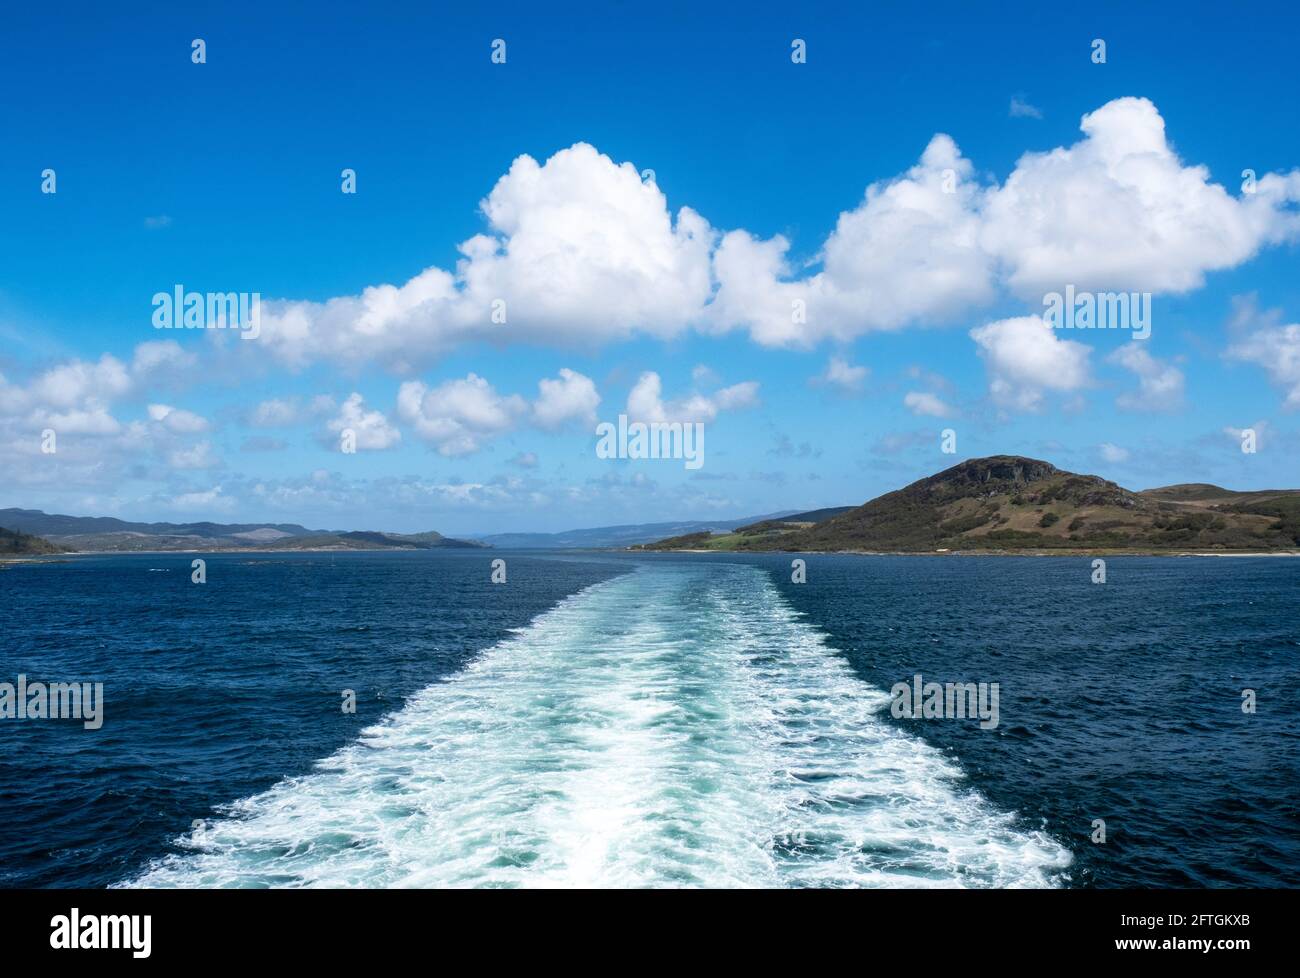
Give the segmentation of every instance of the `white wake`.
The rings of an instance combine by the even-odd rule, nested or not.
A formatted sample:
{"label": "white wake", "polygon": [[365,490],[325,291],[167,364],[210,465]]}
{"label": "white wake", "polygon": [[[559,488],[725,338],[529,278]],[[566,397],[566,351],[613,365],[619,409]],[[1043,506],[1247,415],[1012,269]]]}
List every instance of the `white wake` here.
{"label": "white wake", "polygon": [[885,694],[863,682],[784,601],[763,572],[751,565],[654,563],[570,597],[458,674],[425,689],[310,774],[229,806],[223,817],[126,886],[710,886],[1046,886],[1072,860],[1068,851],[1044,833],[1026,830],[963,783],[961,773],[942,753],[877,716]]}

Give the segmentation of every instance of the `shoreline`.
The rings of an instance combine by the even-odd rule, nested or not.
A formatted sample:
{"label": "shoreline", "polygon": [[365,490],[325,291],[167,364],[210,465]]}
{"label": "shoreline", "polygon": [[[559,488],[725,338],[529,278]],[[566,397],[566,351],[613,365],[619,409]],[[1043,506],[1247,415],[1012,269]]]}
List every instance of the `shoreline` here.
{"label": "shoreline", "polygon": [[840,555],[932,557],[977,557],[981,556],[1004,557],[1118,557],[1125,556],[1178,557],[1271,558],[1300,557],[1300,551],[1222,551],[1216,552],[1184,551],[1124,550],[1015,550],[907,551],[832,550],[769,550],[674,548],[651,550],[634,550],[629,548],[620,552],[644,554],[649,553],[726,554],[754,555],[769,554],[812,554],[820,556]]}
{"label": "shoreline", "polygon": [[0,563],[23,563],[55,561],[71,557],[92,556],[125,556],[129,555],[150,556],[221,554],[277,555],[299,553],[410,553],[449,550],[481,549],[486,551],[491,548],[403,548],[399,547],[343,548],[322,547],[318,548],[302,548],[275,550],[229,549],[160,550],[114,550],[92,551],[68,551],[56,554],[12,555],[0,555]]}
{"label": "shoreline", "polygon": [[[735,550],[688,548],[646,550],[626,548],[547,548],[546,553],[706,554],[756,555],[811,554],[820,556],[843,555],[868,556],[947,557],[1107,557],[1140,556],[1144,557],[1289,558],[1300,557],[1300,550],[1276,551],[1169,551],[1137,550],[973,550],[916,551],[832,550]],[[274,556],[298,553],[412,553],[427,552],[419,548],[307,548],[287,550],[216,549],[210,550],[71,551],[57,554],[21,555],[0,555],[0,565],[66,562],[69,558],[107,556],[183,556],[209,554],[237,554]],[[481,549],[485,552],[509,552],[492,548],[431,548],[437,550]]]}

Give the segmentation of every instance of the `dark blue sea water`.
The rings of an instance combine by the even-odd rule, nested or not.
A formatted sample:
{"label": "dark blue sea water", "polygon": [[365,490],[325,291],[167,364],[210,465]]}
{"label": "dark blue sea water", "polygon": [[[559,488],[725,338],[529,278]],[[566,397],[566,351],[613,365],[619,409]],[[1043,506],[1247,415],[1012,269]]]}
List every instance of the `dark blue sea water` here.
{"label": "dark blue sea water", "polygon": [[[790,583],[790,556],[466,553],[209,555],[206,585],[190,583],[190,555],[104,556],[0,569],[0,680],[103,681],[106,720],[96,732],[74,721],[0,719],[0,885],[470,886],[475,885],[1039,886],[1293,886],[1300,882],[1300,562],[1285,559],[1111,558],[1106,585],[1091,584],[1087,558],[922,558],[807,555],[807,584]],[[893,719],[887,691],[919,672],[927,680],[999,683],[999,726],[983,731],[974,719]],[[507,583],[489,583],[494,558],[507,559]],[[1241,712],[1244,688],[1257,690],[1257,713]],[[356,715],[341,711],[342,689],[356,690]],[[1094,819],[1105,819],[1106,843],[1091,842]]]}

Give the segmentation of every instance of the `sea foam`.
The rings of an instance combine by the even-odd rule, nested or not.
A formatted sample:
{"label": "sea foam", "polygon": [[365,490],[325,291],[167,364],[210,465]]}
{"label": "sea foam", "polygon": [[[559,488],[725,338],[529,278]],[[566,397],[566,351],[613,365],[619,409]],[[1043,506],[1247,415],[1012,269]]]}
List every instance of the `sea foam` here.
{"label": "sea foam", "polygon": [[433,887],[507,886],[920,887],[1054,885],[1072,857],[1046,833],[1027,829],[972,788],[949,757],[879,715],[887,695],[857,678],[845,660],[786,604],[764,571],[744,564],[653,562],[569,597],[517,634],[486,651],[461,673],[426,688],[312,772],[225,807],[221,816],[125,886]]}

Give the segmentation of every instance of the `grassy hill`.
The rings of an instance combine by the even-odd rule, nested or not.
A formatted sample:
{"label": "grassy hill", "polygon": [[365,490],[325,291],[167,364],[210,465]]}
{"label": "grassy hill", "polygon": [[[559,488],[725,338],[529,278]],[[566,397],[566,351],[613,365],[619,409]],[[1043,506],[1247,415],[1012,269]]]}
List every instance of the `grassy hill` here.
{"label": "grassy hill", "polygon": [[796,530],[806,529],[831,518],[852,510],[856,507],[844,506],[823,509],[764,519],[738,527],[728,532],[716,534],[709,530],[700,530],[645,544],[635,545],[627,548],[633,550],[683,550],[706,549],[726,550],[743,549],[759,549],[756,545],[759,541],[780,536]]}
{"label": "grassy hill", "polygon": [[1300,490],[1274,490],[1239,493],[1202,483],[1134,492],[1099,477],[1068,472],[1043,461],[1017,456],[995,456],[970,460],[812,525],[791,518],[754,524],[729,533],[709,536],[693,534],[689,546],[674,540],[661,541],[643,549],[708,549],[738,551],[863,551],[904,553],[1039,551],[1300,551]]}

